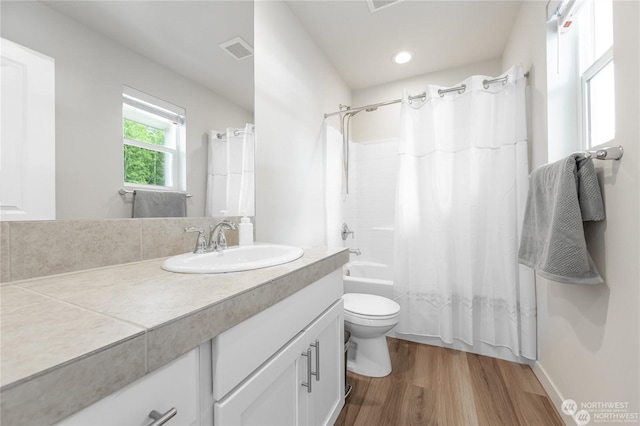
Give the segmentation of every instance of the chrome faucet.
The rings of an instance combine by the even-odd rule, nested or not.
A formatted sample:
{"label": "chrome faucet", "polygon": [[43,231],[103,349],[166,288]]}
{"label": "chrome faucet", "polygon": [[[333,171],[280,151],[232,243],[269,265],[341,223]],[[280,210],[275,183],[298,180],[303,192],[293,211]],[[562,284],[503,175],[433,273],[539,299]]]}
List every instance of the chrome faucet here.
{"label": "chrome faucet", "polygon": [[207,245],[206,240],[204,234],[204,229],[191,227],[183,229],[187,232],[198,232],[197,242],[193,252],[195,254],[204,254],[207,250]]}
{"label": "chrome faucet", "polygon": [[355,234],[354,231],[351,231],[346,223],[343,223],[341,229],[341,236],[343,240],[346,240],[349,234],[353,235],[352,236],[352,238],[355,238]]}
{"label": "chrome faucet", "polygon": [[[234,230],[237,229],[237,225],[229,220],[224,220],[215,225],[210,225],[209,241],[209,245],[206,251],[219,251],[227,249],[227,245],[226,238],[224,233],[224,229]],[[217,238],[216,235],[216,230],[217,232]]]}

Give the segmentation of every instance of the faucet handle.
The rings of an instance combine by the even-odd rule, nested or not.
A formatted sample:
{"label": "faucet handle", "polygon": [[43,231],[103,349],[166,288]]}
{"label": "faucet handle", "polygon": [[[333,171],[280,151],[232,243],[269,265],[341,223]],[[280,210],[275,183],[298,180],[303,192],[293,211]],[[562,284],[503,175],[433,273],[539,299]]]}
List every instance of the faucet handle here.
{"label": "faucet handle", "polygon": [[193,253],[196,254],[200,254],[205,253],[207,248],[206,239],[204,235],[204,229],[192,227],[188,227],[183,230],[188,233],[193,232],[198,232],[197,241]]}
{"label": "faucet handle", "polygon": [[349,234],[351,234],[353,239],[354,237],[355,239],[355,235],[354,231],[351,231],[346,223],[343,223],[342,226],[341,231],[341,235],[343,240],[346,240]]}

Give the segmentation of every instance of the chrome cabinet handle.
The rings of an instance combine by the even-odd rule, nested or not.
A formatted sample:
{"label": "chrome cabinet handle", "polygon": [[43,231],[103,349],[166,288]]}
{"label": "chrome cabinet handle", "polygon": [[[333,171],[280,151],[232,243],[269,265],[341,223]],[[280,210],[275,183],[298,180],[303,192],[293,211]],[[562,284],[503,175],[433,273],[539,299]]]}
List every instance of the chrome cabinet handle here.
{"label": "chrome cabinet handle", "polygon": [[311,362],[312,364],[311,355],[311,349],[309,348],[306,352],[302,352],[302,356],[306,357],[307,359],[307,383],[303,382],[301,386],[307,387],[307,392],[310,393],[312,392],[312,382],[311,375],[313,374],[311,370]]}
{"label": "chrome cabinet handle", "polygon": [[310,344],[310,346],[315,348],[316,356],[316,370],[317,371],[310,373],[316,377],[316,381],[320,381],[320,343],[318,339],[316,339],[314,344]]}
{"label": "chrome cabinet handle", "polygon": [[174,407],[169,410],[164,414],[154,410],[151,411],[148,416],[155,421],[148,426],[162,426],[177,414],[177,409]]}

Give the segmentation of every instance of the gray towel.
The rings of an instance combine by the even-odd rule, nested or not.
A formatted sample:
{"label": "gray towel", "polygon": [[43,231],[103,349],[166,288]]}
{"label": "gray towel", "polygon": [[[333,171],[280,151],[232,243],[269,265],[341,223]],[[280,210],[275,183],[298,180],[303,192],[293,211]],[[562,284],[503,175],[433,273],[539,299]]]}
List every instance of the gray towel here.
{"label": "gray towel", "polygon": [[576,154],[572,157],[575,159],[577,167],[577,174],[578,198],[583,221],[599,221],[605,219],[605,215],[604,204],[596,172],[591,158],[586,158],[584,155]]}
{"label": "gray towel", "polygon": [[132,218],[138,218],[161,217],[186,217],[186,194],[178,192],[160,191],[135,190],[134,193]]}
{"label": "gray towel", "polygon": [[605,219],[603,200],[593,162],[578,153],[557,162],[543,166],[533,171],[530,176],[530,185],[524,219],[519,254],[519,262],[537,270],[540,275],[557,282],[580,284],[599,284],[604,283],[587,250],[582,221],[596,221]]}

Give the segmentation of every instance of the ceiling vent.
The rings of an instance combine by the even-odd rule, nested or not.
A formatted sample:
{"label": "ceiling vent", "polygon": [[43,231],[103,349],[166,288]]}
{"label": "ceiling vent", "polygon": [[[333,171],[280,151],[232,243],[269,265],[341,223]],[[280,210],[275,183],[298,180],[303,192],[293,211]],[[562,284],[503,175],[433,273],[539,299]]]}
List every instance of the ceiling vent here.
{"label": "ceiling vent", "polygon": [[219,46],[237,60],[243,59],[253,55],[253,50],[252,46],[239,36],[234,38],[219,45]]}
{"label": "ceiling vent", "polygon": [[368,6],[371,13],[373,13],[394,5],[399,3],[404,0],[366,0],[366,2]]}

